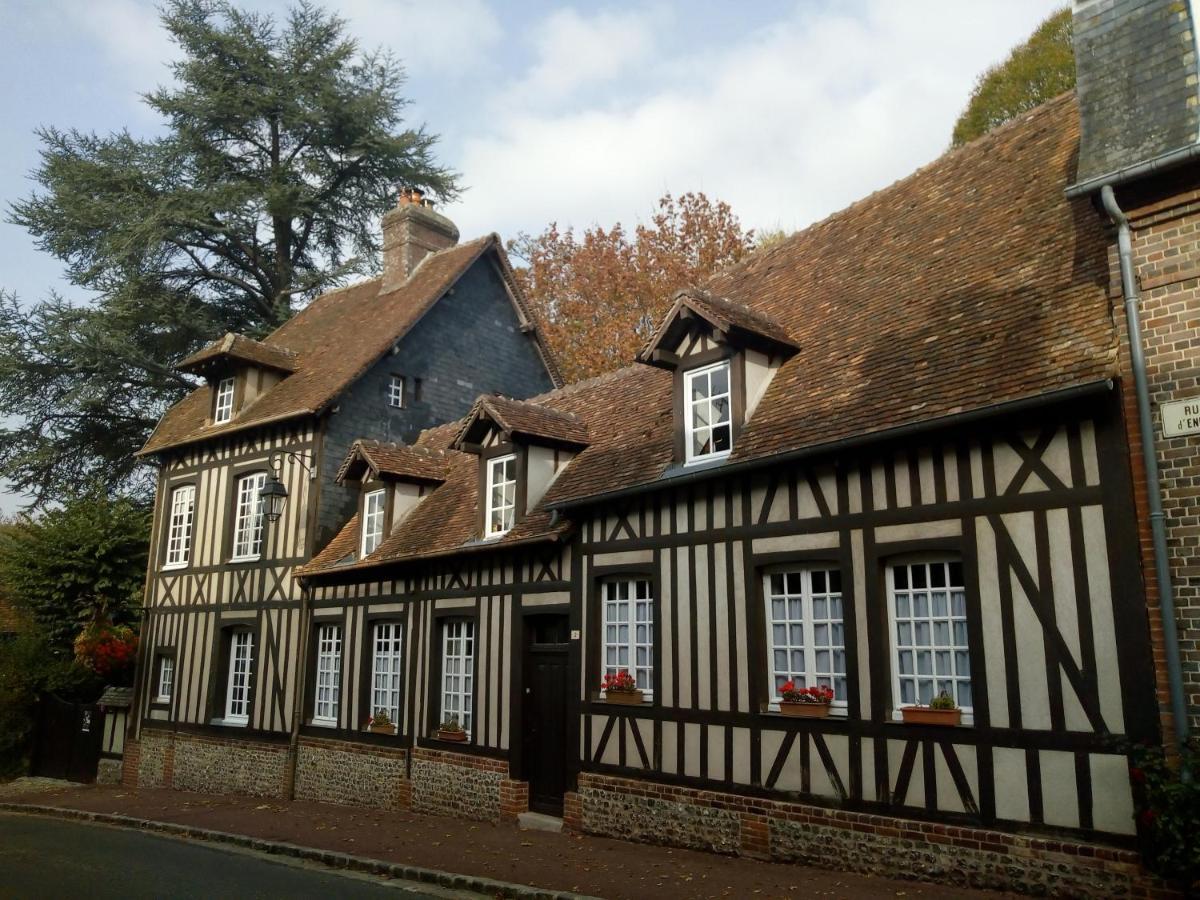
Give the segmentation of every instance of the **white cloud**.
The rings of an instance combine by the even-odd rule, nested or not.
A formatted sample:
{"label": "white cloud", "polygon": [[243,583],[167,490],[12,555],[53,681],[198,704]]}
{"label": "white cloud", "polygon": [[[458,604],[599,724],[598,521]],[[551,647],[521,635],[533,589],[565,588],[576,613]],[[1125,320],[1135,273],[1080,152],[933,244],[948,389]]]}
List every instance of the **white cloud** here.
{"label": "white cloud", "polygon": [[517,86],[507,93],[519,104],[529,104],[563,99],[579,89],[612,81],[649,57],[654,47],[655,28],[669,27],[669,17],[659,12],[621,12],[601,11],[587,18],[573,9],[567,8],[553,13],[536,28],[532,41],[537,53],[537,60]]}
{"label": "white cloud", "polygon": [[365,50],[382,46],[390,48],[412,69],[451,78],[460,76],[474,67],[502,36],[501,24],[485,0],[454,0],[450,2],[420,2],[416,0],[340,0],[329,7],[348,22],[351,33],[355,35]]}
{"label": "white cloud", "polygon": [[[464,137],[457,164],[471,190],[449,211],[467,236],[493,230],[539,229],[548,221],[579,225],[643,219],[663,191],[701,190],[729,202],[748,226],[799,228],[905,175],[948,147],[951,128],[979,72],[1000,58],[1054,8],[1055,0],[989,0],[969,4],[948,0],[913,5],[877,0],[848,10],[839,6],[802,6],[769,27],[708,49],[688,45],[643,67],[619,66],[627,73],[594,103],[563,110],[522,103],[519,88],[547,83],[556,52],[544,52],[526,72],[498,91],[493,113],[479,118],[488,124]],[[600,17],[557,14],[542,34],[565,22],[572,37],[562,54],[578,60],[589,38],[601,49],[606,38]],[[595,69],[585,56],[572,70],[577,85],[587,77],[614,77],[608,68]]]}

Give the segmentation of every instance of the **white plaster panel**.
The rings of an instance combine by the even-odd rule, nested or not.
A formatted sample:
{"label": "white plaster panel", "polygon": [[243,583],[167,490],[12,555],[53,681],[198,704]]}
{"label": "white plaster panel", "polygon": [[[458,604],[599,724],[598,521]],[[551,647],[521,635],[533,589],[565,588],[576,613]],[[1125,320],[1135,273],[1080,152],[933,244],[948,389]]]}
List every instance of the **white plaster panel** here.
{"label": "white plaster panel", "polygon": [[734,585],[732,590],[729,589],[726,562],[726,544],[714,544],[713,548],[712,563],[714,571],[713,580],[716,587],[716,646],[712,655],[716,666],[717,695],[714,699],[715,707],[726,712],[731,709],[730,683],[731,643],[729,615],[731,602],[739,606],[738,585]]}
{"label": "white plaster panel", "polygon": [[1003,632],[1000,601],[998,564],[995,552],[995,535],[987,519],[976,519],[977,535],[977,562],[983,635],[990,640],[984,647],[988,689],[988,705],[992,724],[997,727],[1009,727],[1006,685],[1006,666],[1001,638]]}
{"label": "white plaster panel", "polygon": [[733,731],[732,749],[733,755],[733,781],[742,784],[749,784],[751,779],[750,740],[750,732],[746,729],[735,729]]}
{"label": "white plaster panel", "polygon": [[685,745],[684,774],[691,777],[700,777],[700,746],[702,738],[702,727],[695,723],[686,723],[683,727],[685,739]]}
{"label": "white plaster panel", "polygon": [[739,649],[737,661],[738,671],[738,709],[750,711],[749,692],[749,669],[750,663],[748,650],[747,619],[749,599],[745,596],[744,559],[740,548],[736,547],[733,554],[733,572],[732,583],[734,587],[735,637],[736,645]]}
{"label": "white plaster panel", "polygon": [[[945,755],[939,747],[935,752],[935,774],[937,786],[937,809],[945,811],[966,812],[966,807],[961,798]],[[952,747],[962,769],[972,797],[978,804],[979,790],[975,747],[970,745],[947,745]]]}
{"label": "white plaster panel", "polygon": [[886,482],[884,470],[882,464],[873,464],[871,467],[871,481],[873,496],[873,501],[874,509],[879,510],[887,508],[887,501]]}
{"label": "white plaster panel", "polygon": [[847,473],[847,481],[849,512],[852,514],[858,514],[862,512],[862,499],[861,480],[858,470]]}
{"label": "white plaster panel", "polygon": [[913,499],[911,495],[911,486],[909,466],[906,454],[896,454],[890,462],[896,487],[897,507],[903,509],[913,505]]}
{"label": "white plaster panel", "polygon": [[707,729],[707,740],[708,746],[707,755],[708,777],[712,779],[724,779],[726,766],[725,741],[725,734],[726,728],[721,726],[714,726]]}
{"label": "white plaster panel", "polygon": [[[998,818],[1023,822],[1029,820],[1028,783],[1025,751],[1019,749],[998,747],[993,750],[993,774],[995,789],[996,811]],[[1046,776],[1043,770],[1043,781]]]}
{"label": "white plaster panel", "polygon": [[878,800],[876,793],[874,762],[874,738],[863,738],[860,747],[862,790],[863,800]]}
{"label": "white plaster panel", "polygon": [[[1017,637],[1017,654],[1018,682],[1021,692],[1020,703],[1023,728],[1046,729],[1051,727],[1045,653],[1044,631],[1031,603],[1014,572],[1010,569],[1007,576],[1010,580],[1013,600],[1014,628]],[[1033,517],[1031,513],[1003,515],[1002,520],[1021,559],[1035,578],[1038,570],[1033,527]],[[1062,682],[1061,671],[1056,669],[1055,676]]]}
{"label": "white plaster panel", "polygon": [[835,470],[831,467],[822,467],[818,476],[818,482],[831,513],[837,515],[841,513],[838,507],[837,479]]}
{"label": "white plaster panel", "polygon": [[435,601],[435,608],[439,610],[458,609],[473,609],[477,601],[473,598],[443,598]]}
{"label": "white plaster panel", "polygon": [[1089,758],[1092,784],[1092,803],[1093,825],[1097,830],[1121,834],[1132,834],[1136,832],[1132,791],[1128,774],[1128,761],[1123,755],[1090,754]]}
{"label": "white plaster panel", "polygon": [[680,724],[669,721],[662,721],[662,771],[667,774],[678,774],[677,757]]}
{"label": "white plaster panel", "polygon": [[824,533],[788,535],[754,539],[752,543],[752,550],[756,554],[813,550],[837,549],[839,540],[838,532],[826,532]]}
{"label": "white plaster panel", "polygon": [[[969,449],[972,495],[973,499],[985,496],[985,487],[983,478],[982,453],[978,443],[972,442]],[[960,495],[957,499],[972,499],[961,493],[964,487],[960,485]]]}
{"label": "white plaster panel", "polygon": [[875,539],[877,544],[883,544],[902,541],[910,541],[941,537],[951,537],[961,535],[961,521],[956,519],[931,522],[926,522],[885,526],[878,527],[875,531]]}
{"label": "white plaster panel", "polygon": [[1096,434],[1094,423],[1090,420],[1081,423],[1080,432],[1085,479],[1087,485],[1099,485],[1099,467]]}
{"label": "white plaster panel", "polygon": [[1050,444],[1042,456],[1042,460],[1064,485],[1072,486],[1069,444],[1066,427],[1057,430]]}
{"label": "white plaster panel", "polygon": [[700,709],[711,709],[713,704],[712,691],[712,681],[709,668],[717,654],[717,649],[711,646],[709,590],[708,582],[709,566],[709,546],[701,544],[695,547],[694,556],[696,592],[692,604],[696,620],[696,646],[692,649],[700,662],[698,673],[698,704]]}
{"label": "white plaster panel", "polygon": [[1089,590],[1091,594],[1092,624],[1101,714],[1107,728],[1118,733],[1123,731],[1123,707],[1115,630],[1113,603],[1107,556],[1107,549],[1102,507],[1093,506],[1082,509],[1082,518]]}
{"label": "white plaster panel", "polygon": [[[918,746],[904,800],[904,806],[923,807],[925,803],[924,770],[921,748]],[[888,752],[890,783],[891,793],[895,794],[906,741],[888,740]]]}
{"label": "white plaster panel", "polygon": [[1042,798],[1043,813],[1046,824],[1072,828],[1079,828],[1079,819],[1077,785],[1075,771],[1074,754],[1060,751],[1041,751],[1039,755],[1041,772]]}
{"label": "white plaster panel", "polygon": [[917,461],[920,491],[919,503],[924,504],[931,504],[935,502],[935,479],[933,461],[933,454],[930,448],[922,448],[919,452]]}
{"label": "white plaster panel", "polygon": [[[774,763],[784,739],[786,733],[778,731],[764,730],[761,734],[761,751],[760,768],[764,782]],[[776,784],[776,789],[798,791],[801,787],[801,777],[798,752],[793,746],[794,763],[790,757],[784,767]],[[804,739],[804,734],[797,735],[797,740]]]}
{"label": "white plaster panel", "polygon": [[946,496],[948,502],[954,502],[960,499],[960,493],[962,489],[959,484],[957,451],[952,447],[947,447],[943,453],[943,467],[946,483]]}
{"label": "white plaster panel", "polygon": [[[691,643],[691,619],[694,608],[694,598],[689,596],[688,573],[688,556],[686,547],[679,547],[675,550],[677,569],[676,602],[672,606],[678,625],[677,631],[679,643],[676,649],[677,655],[675,670],[678,677],[678,694],[680,705],[687,706],[691,704],[692,686],[691,660],[695,649]],[[664,628],[669,627],[668,621],[663,621]]]}
{"label": "white plaster panel", "polygon": [[[995,475],[997,492],[1002,494],[1008,489],[1021,465],[1021,458],[1015,450],[1002,440],[996,440],[992,446],[993,468]],[[1028,490],[1034,484],[1038,490],[1044,490],[1045,486],[1035,473],[1030,475],[1024,490]]]}

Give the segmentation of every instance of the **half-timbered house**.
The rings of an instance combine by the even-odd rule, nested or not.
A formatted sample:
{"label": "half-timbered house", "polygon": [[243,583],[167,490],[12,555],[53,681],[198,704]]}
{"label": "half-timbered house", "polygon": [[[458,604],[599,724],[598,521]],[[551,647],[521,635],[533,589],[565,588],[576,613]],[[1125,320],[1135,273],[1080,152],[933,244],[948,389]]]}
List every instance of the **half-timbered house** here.
{"label": "half-timbered house", "polygon": [[[481,390],[531,395],[555,386],[560,378],[517,286],[498,235],[459,244],[457,228],[413,191],[403,191],[398,206],[385,217],[382,276],[322,295],[262,341],[229,333],[178,365],[204,382],[166,414],[140,453],[160,467],[146,595],[138,713],[152,727],[161,721],[194,738],[194,755],[177,754],[174,782],[212,790],[237,789],[259,774],[235,749],[250,735],[286,746],[301,700],[295,687],[304,659],[295,652],[307,636],[303,592],[294,575],[352,514],[360,495],[335,477],[349,448],[360,437],[391,443],[413,439],[431,425],[461,417]],[[260,498],[267,485],[281,485],[287,501],[276,520]],[[289,779],[292,771],[285,760],[271,772]],[[162,765],[148,754],[142,760],[161,774]]]}
{"label": "half-timbered house", "polygon": [[[1163,63],[1195,92],[1195,54],[1177,38],[1189,8],[1148,0],[1130,7],[1079,3],[1080,91],[1055,100],[695,288],[682,289],[637,358],[615,373],[519,399],[483,392],[462,419],[427,430],[403,446],[358,439],[333,466],[337,488],[356,498],[336,535],[297,570],[304,618],[254,676],[295,705],[291,731],[265,718],[222,764],[241,773],[229,786],[274,795],[446,813],[499,821],[536,809],[584,831],[781,860],[1068,895],[1128,894],[1149,884],[1138,865],[1127,743],[1186,737],[1186,718],[1172,717],[1173,678],[1149,518],[1155,490],[1141,451],[1165,448],[1170,527],[1183,519],[1193,443],[1144,444],[1139,346],[1160,392],[1196,387],[1195,350],[1172,324],[1200,315],[1200,177],[1194,164],[1136,167],[1149,144],[1130,140],[1120,168],[1097,163],[1098,112],[1137,87],[1135,42],[1106,42],[1106,34],[1160,28]],[[151,723],[152,669],[141,674],[140,755],[126,770],[131,781],[192,787],[218,750],[197,750],[182,707]],[[1128,264],[1137,268],[1162,318],[1149,342],[1130,329]],[[830,689],[827,716],[793,718],[781,703],[785,683]],[[945,694],[960,713],[955,725],[911,723],[904,712]],[[1196,106],[1161,99],[1138,106],[1168,122]],[[1177,531],[1175,569],[1188,597],[1188,531]],[[632,674],[640,697],[606,693],[605,675]],[[1121,256],[1129,221],[1154,252]],[[202,643],[182,665],[211,669],[214,651]]]}

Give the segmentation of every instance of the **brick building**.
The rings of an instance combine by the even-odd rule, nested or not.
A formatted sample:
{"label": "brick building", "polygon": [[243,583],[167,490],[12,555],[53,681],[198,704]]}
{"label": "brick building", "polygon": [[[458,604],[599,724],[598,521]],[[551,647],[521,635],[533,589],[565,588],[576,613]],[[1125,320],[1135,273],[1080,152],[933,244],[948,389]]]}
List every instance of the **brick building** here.
{"label": "brick building", "polygon": [[[1200,396],[1196,362],[1200,169],[1196,160],[1196,57],[1189,5],[1155,0],[1094,0],[1075,10],[1080,87],[677,297],[636,361],[600,378],[517,398],[482,391],[462,417],[388,444],[346,426],[318,467],[338,508],[325,520],[296,487],[265,525],[264,559],[299,520],[339,526],[287,571],[298,600],[253,602],[219,559],[189,595],[152,580],[129,782],[400,807],[500,821],[537,809],[584,831],[769,858],[1058,895],[1131,896],[1156,889],[1140,867],[1125,744],[1183,738],[1197,689],[1197,435],[1171,404]],[[174,470],[165,466],[155,553],[181,543],[166,501]],[[828,696],[804,709],[788,699],[799,686]],[[1150,525],[1161,489],[1166,555]],[[943,694],[954,708],[938,717],[927,706]],[[1144,405],[1137,346],[1146,355]],[[636,689],[612,689],[624,672]]]}

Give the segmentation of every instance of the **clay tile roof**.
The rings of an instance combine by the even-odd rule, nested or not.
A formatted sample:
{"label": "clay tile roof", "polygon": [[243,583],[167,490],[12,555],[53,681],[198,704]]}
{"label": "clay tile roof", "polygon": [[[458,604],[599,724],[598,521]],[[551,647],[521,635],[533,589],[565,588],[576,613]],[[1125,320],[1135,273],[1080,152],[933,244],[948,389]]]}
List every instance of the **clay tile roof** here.
{"label": "clay tile roof", "polygon": [[[1063,190],[1072,180],[1078,128],[1074,95],[1064,95],[763,253],[756,253],[708,283],[709,294],[771,318],[802,348],[781,366],[735,445],[731,462],[756,460],[797,449],[819,449],[838,441],[1109,379],[1116,373],[1117,338],[1110,318],[1108,244],[1102,222],[1086,200],[1068,201]],[[537,510],[504,538],[545,539],[551,530],[546,510],[604,497],[622,489],[652,485],[673,474],[672,373],[659,368],[638,364],[542,395],[525,404],[576,415],[586,426],[589,441],[551,486]],[[366,564],[462,551],[471,544],[477,517],[478,463],[473,457],[451,453],[455,460],[445,484],[438,486]],[[421,436],[421,445],[448,447],[463,426],[456,422]],[[354,537],[338,536],[340,558],[353,551]],[[713,314],[731,307],[714,304]],[[335,548],[317,559],[339,555]]]}
{"label": "clay tile roof", "polygon": [[368,466],[378,475],[424,482],[441,482],[445,480],[448,465],[445,451],[436,449],[370,440],[358,440],[353,444],[335,478],[341,483],[354,468],[354,464],[359,461]]}
{"label": "clay tile roof", "polygon": [[322,411],[409,331],[473,263],[488,251],[494,252],[517,303],[521,318],[528,326],[556,385],[562,379],[530,316],[526,302],[513,281],[499,235],[493,234],[427,256],[403,285],[389,292],[381,292],[381,278],[370,279],[320,296],[264,340],[262,345],[295,355],[295,370],[225,424],[209,425],[210,388],[200,387],[167,411],[138,455],[144,455],[213,436]]}
{"label": "clay tile roof", "polygon": [[472,427],[484,414],[510,435],[546,440],[564,445],[578,447],[586,446],[588,442],[588,431],[586,423],[575,414],[554,409],[535,402],[515,400],[498,395],[482,395],[476,402],[464,421],[454,445],[460,447]]}
{"label": "clay tile roof", "polygon": [[[1075,95],[1067,93],[762,253],[755,253],[706,284],[708,293],[772,317],[802,348],[782,365],[735,445],[731,462],[762,458],[1108,379],[1116,374],[1117,337],[1110,318],[1108,242],[1101,220],[1085,199],[1067,200],[1063,189],[1073,181],[1079,130]],[[656,480],[668,473],[672,455],[664,440],[638,435],[643,407],[656,402],[669,423],[670,386],[664,382],[639,387],[639,397],[609,397],[640,413],[618,437],[589,422],[592,441],[550,488],[544,503],[563,505]]]}
{"label": "clay tile roof", "polygon": [[784,326],[774,317],[745,304],[733,301],[698,288],[688,288],[677,292],[673,303],[666,316],[638,354],[640,360],[647,361],[676,323],[681,310],[688,309],[700,316],[716,329],[758,339],[788,350],[796,350],[797,344]]}
{"label": "clay tile roof", "polygon": [[219,361],[241,362],[289,373],[296,369],[296,354],[287,348],[264,343],[242,335],[231,332],[207,345],[199,351],[187,357],[177,364],[176,368],[183,371],[201,371]]}

